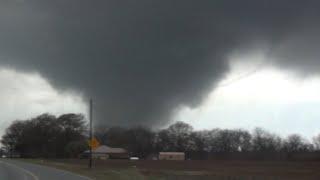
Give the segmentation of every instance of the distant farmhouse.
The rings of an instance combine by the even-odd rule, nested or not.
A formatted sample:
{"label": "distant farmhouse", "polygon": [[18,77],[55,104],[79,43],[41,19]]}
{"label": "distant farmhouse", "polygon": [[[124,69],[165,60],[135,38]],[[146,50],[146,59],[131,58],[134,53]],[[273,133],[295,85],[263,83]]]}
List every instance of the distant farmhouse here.
{"label": "distant farmhouse", "polygon": [[[107,160],[108,159],[128,159],[130,158],[129,153],[126,149],[120,148],[115,148],[104,145],[102,145],[97,148],[93,150],[92,151],[92,157],[95,159]],[[182,161],[186,159],[186,156],[184,152],[160,152],[158,153],[150,154],[148,158],[146,159],[155,160],[167,160]],[[90,156],[90,152],[89,150],[85,150],[80,156],[80,158],[87,158]]]}
{"label": "distant farmhouse", "polygon": [[[115,148],[109,147],[105,145],[102,145],[92,151],[92,157],[96,159],[104,159],[102,160],[111,159],[127,159],[129,158],[129,154],[126,149],[120,148]],[[88,150],[82,154],[82,157],[86,158],[89,157],[90,151]]]}
{"label": "distant farmhouse", "polygon": [[183,152],[160,152],[159,155],[159,160],[185,160],[185,153]]}

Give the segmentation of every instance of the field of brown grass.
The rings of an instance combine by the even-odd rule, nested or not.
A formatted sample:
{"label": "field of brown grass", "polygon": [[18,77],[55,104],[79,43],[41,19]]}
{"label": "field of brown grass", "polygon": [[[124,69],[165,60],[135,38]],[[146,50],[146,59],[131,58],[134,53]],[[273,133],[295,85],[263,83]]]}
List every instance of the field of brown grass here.
{"label": "field of brown grass", "polygon": [[[142,160],[138,161],[118,160],[94,160],[94,167],[93,171],[97,173],[106,173],[104,174],[112,173],[117,174],[120,176],[127,172],[131,172],[134,171],[138,173],[140,178],[147,179],[206,179],[245,179],[256,180],[261,179],[265,180],[269,179],[276,180],[293,180],[297,179],[308,180],[320,180],[320,162],[307,162],[295,161],[289,162],[249,161],[150,161],[146,161]],[[50,161],[43,161],[48,163],[47,164],[62,168],[72,166],[87,169],[87,164],[88,160],[52,160]]]}

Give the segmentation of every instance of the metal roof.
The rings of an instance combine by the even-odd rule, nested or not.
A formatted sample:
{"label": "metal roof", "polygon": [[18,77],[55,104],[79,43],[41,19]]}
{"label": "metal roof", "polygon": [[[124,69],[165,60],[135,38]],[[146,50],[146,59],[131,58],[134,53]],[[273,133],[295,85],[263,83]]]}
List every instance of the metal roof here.
{"label": "metal roof", "polygon": [[185,155],[185,153],[183,152],[161,152],[158,154],[163,155]]}

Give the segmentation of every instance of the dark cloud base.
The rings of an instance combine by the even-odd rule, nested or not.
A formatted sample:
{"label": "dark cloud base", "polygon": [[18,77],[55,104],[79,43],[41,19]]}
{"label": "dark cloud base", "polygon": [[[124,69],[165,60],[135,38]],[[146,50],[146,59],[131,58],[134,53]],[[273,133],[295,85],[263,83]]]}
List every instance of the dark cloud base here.
{"label": "dark cloud base", "polygon": [[159,1],[141,0],[137,1],[127,0],[122,1],[110,0],[97,2],[82,0],[61,0],[51,1],[47,0],[13,1],[0,1],[0,49],[1,65],[25,71],[38,71],[58,89],[73,89],[81,91],[88,97],[93,97],[96,105],[96,117],[100,124],[129,126],[140,125],[155,127],[166,124],[175,110],[182,105],[197,107],[216,84],[228,71],[229,65],[227,57],[234,51],[249,51],[253,48],[265,47],[272,62],[278,68],[292,69],[302,73],[316,73],[319,66],[319,6],[318,1],[295,1],[291,0],[275,1],[266,0],[256,1],[252,0],[236,1],[223,0],[219,1],[163,0]]}

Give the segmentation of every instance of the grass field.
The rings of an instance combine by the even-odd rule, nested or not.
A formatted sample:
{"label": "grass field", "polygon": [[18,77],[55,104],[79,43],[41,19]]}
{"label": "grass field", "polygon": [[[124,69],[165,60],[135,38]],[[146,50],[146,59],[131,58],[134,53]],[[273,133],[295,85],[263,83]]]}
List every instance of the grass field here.
{"label": "grass field", "polygon": [[320,179],[320,162],[275,162],[253,161],[137,161],[115,160],[109,160],[105,161],[99,160],[94,160],[94,169],[89,169],[87,166],[87,160],[32,160],[24,160],[34,163],[51,166],[62,169],[78,173],[92,178],[98,180],[164,180],[210,180],[271,180],[316,180]]}

